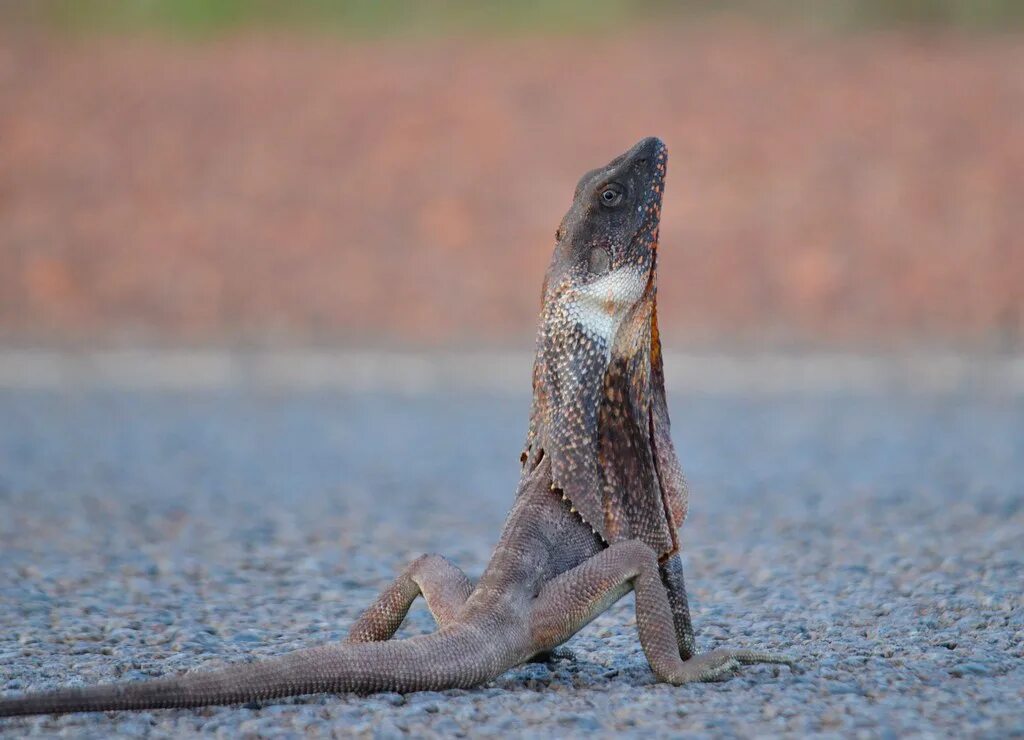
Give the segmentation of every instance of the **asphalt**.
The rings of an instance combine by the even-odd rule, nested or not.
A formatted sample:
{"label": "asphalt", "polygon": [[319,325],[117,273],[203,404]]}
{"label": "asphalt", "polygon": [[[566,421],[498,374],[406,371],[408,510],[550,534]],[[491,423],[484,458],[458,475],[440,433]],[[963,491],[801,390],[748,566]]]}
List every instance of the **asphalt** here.
{"label": "asphalt", "polygon": [[[808,735],[875,737],[1024,735],[1024,401],[1018,395],[867,393],[671,395],[675,438],[691,484],[691,514],[683,529],[687,577],[701,646],[765,647],[798,655],[804,672],[753,666],[720,683],[673,687],[655,683],[636,639],[632,599],[627,597],[571,641],[553,661],[517,668],[478,690],[368,697],[323,695],[256,706],[0,719],[2,736],[328,736],[548,736]],[[358,613],[403,565],[422,552],[441,551],[474,576],[482,572],[512,497],[529,401],[524,395],[424,393],[400,397],[334,392],[205,391],[0,391],[0,693],[152,677],[337,640]],[[402,634],[429,631],[430,615],[417,605]]]}

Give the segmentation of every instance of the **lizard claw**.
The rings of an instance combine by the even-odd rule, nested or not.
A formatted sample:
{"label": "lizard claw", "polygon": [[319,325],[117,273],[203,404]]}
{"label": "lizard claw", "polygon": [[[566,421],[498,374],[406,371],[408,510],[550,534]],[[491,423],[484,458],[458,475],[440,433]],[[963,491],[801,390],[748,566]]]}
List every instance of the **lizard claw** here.
{"label": "lizard claw", "polygon": [[725,681],[735,672],[740,668],[741,662],[735,659],[729,659],[716,668],[709,669],[705,677],[702,677],[700,680],[708,682],[714,682]]}
{"label": "lizard claw", "polygon": [[737,650],[717,649],[706,653],[697,655],[684,662],[681,670],[667,679],[676,685],[693,682],[713,682],[725,680],[743,665],[764,664],[788,665],[794,672],[798,671],[794,658],[787,656],[748,650]]}
{"label": "lizard claw", "polygon": [[668,682],[677,685],[696,682],[715,682],[724,680],[741,666],[741,662],[724,651],[713,651],[713,652],[697,655],[684,662],[679,670],[666,678]]}
{"label": "lizard claw", "polygon": [[745,665],[762,664],[768,664],[785,665],[795,672],[799,671],[795,657],[784,654],[779,654],[750,650],[732,650],[728,651],[736,660]]}

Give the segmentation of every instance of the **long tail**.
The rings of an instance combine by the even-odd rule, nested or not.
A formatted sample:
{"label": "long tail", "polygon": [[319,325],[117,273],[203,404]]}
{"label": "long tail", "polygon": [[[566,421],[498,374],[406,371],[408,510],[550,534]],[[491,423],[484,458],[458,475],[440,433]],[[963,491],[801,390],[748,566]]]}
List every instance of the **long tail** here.
{"label": "long tail", "polygon": [[494,678],[515,663],[514,651],[498,644],[485,631],[470,625],[458,625],[434,634],[387,642],[325,645],[251,663],[230,666],[224,669],[140,682],[63,689],[0,699],[0,716],[185,707],[240,703],[316,693],[441,690],[447,688],[466,688]]}

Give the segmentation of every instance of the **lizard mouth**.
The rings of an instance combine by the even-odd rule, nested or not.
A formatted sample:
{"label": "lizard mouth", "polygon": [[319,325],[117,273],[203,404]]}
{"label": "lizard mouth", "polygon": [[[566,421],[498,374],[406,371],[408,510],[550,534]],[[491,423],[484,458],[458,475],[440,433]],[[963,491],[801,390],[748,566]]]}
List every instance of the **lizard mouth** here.
{"label": "lizard mouth", "polygon": [[656,240],[657,226],[660,220],[662,199],[667,168],[668,151],[664,143],[656,137],[649,137],[640,141],[628,152],[621,156],[622,161],[632,161],[634,167],[642,171],[647,186],[637,206],[638,212],[643,215],[643,220],[637,235],[654,230],[655,239],[653,247],[657,247]]}

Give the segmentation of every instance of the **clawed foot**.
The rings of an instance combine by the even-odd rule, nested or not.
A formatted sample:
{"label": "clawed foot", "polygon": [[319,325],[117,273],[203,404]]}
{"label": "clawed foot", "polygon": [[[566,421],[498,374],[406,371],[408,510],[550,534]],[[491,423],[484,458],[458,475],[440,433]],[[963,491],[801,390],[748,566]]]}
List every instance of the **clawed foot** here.
{"label": "clawed foot", "polygon": [[684,662],[681,670],[668,678],[669,682],[677,685],[694,682],[707,682],[723,680],[742,665],[763,664],[787,665],[792,670],[797,671],[795,660],[789,656],[750,650],[737,650],[717,649],[710,652],[695,656]]}

